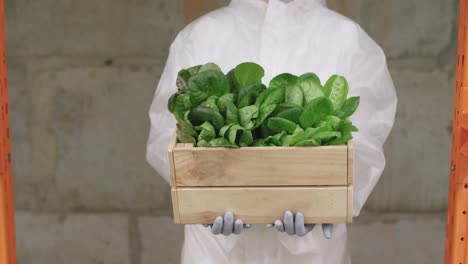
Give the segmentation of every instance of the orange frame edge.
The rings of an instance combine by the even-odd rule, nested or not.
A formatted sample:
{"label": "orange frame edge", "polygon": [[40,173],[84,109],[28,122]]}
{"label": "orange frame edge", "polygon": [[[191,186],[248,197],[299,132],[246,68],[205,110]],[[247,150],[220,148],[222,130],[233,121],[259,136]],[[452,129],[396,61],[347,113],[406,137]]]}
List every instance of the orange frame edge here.
{"label": "orange frame edge", "polygon": [[448,208],[446,238],[445,249],[445,264],[468,264],[468,180],[468,68],[466,54],[468,50],[468,22],[467,18],[468,10],[468,0],[460,0],[460,8],[456,76],[456,90],[454,106],[454,113],[452,137],[451,169],[448,200]]}
{"label": "orange frame edge", "polygon": [[9,126],[8,105],[7,78],[6,52],[5,29],[4,0],[0,0],[0,264],[13,264],[17,263],[16,254],[15,227],[14,226],[14,210],[11,167],[11,157],[10,134]]}

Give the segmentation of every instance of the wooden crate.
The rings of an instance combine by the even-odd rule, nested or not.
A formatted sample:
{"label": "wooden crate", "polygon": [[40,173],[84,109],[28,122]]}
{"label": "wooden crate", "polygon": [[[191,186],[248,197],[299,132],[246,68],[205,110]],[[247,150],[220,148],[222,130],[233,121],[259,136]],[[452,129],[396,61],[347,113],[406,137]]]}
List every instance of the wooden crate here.
{"label": "wooden crate", "polygon": [[248,147],[236,149],[216,148],[198,148],[190,144],[177,143],[174,137],[169,147],[169,159],[171,174],[172,198],[175,223],[186,224],[209,224],[218,216],[232,210],[236,218],[242,219],[245,223],[258,224],[272,223],[277,219],[282,219],[285,210],[290,210],[294,212],[300,211],[304,214],[306,223],[343,223],[352,221],[352,208],[353,152],[352,141],[346,145],[311,147]]}

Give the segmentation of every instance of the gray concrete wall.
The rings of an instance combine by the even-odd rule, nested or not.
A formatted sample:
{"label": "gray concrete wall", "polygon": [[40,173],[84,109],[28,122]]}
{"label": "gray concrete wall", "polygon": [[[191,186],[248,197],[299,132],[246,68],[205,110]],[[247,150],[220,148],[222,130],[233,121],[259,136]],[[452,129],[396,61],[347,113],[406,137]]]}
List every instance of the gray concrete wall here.
{"label": "gray concrete wall", "polygon": [[[147,112],[172,39],[183,26],[182,1],[158,0],[45,1],[6,0],[7,37],[16,217],[19,263],[130,263],[134,264],[157,263],[178,263],[182,234],[181,227],[171,224],[169,188],[145,162],[145,145],[149,126]],[[350,228],[350,245],[355,263],[442,263],[448,183],[458,8],[456,0],[356,0],[347,2],[346,14],[358,22],[386,51],[399,98],[399,105],[395,127],[386,145],[388,163],[384,175],[367,203],[365,211]]]}

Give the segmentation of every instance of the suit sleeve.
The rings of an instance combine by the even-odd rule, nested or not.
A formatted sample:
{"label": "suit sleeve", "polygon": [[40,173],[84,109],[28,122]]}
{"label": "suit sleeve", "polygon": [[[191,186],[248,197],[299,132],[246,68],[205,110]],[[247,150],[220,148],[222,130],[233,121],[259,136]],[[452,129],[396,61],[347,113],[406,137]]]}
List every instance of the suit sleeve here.
{"label": "suit sleeve", "polygon": [[349,119],[359,128],[359,132],[354,134],[354,182],[353,215],[357,216],[360,212],[367,199],[378,181],[385,167],[385,159],[383,146],[394,123],[397,102],[397,98],[393,82],[387,67],[385,55],[380,47],[358,26],[357,31],[355,45],[348,55],[350,60],[350,69],[348,78],[351,89],[351,95],[361,97],[360,105],[356,113]]}
{"label": "suit sleeve", "polygon": [[193,57],[186,39],[181,31],[171,46],[169,55],[162,74],[159,81],[155,95],[150,108],[149,114],[151,125],[147,146],[146,158],[149,164],[169,183],[169,169],[167,152],[170,140],[175,132],[176,123],[175,119],[167,108],[168,98],[177,91],[176,83],[177,75],[179,70],[193,66]]}

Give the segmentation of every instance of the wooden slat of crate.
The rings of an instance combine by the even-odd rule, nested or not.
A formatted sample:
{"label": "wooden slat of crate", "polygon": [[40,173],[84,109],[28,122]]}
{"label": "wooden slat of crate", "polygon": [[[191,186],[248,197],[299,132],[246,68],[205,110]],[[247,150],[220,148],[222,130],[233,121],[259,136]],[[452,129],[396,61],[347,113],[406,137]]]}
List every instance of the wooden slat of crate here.
{"label": "wooden slat of crate", "polygon": [[170,171],[170,185],[172,186],[176,186],[175,174],[174,165],[174,159],[173,150],[175,147],[177,143],[177,138],[176,134],[174,134],[170,142],[168,149],[168,159]]}
{"label": "wooden slat of crate", "polygon": [[305,216],[306,223],[342,223],[349,222],[352,204],[348,191],[352,191],[352,187],[341,187],[229,187],[219,188],[215,187],[207,188],[172,188],[176,193],[177,204],[174,204],[174,214],[178,214],[175,218],[175,223],[188,224],[210,224],[217,216],[222,215],[227,211],[232,211],[236,218],[242,219],[245,223],[258,224],[272,223],[277,219],[282,219],[285,210],[290,210],[294,212],[301,211]]}
{"label": "wooden slat of crate", "polygon": [[352,140],[347,143],[348,152],[347,161],[347,185],[351,185],[353,184],[354,168],[354,145]]}
{"label": "wooden slat of crate", "polygon": [[346,186],[350,180],[348,169],[348,149],[347,145],[318,147],[254,147],[235,149],[211,148],[195,148],[189,144],[175,144],[172,150],[175,182],[172,186],[184,187],[231,186]]}
{"label": "wooden slat of crate", "polygon": [[346,188],[348,188],[347,207],[347,221],[345,222],[351,223],[353,219],[353,185],[351,185]]}
{"label": "wooden slat of crate", "polygon": [[178,204],[177,188],[172,188],[171,191],[171,195],[173,208],[173,212],[174,222],[176,223],[180,223],[179,202]]}

